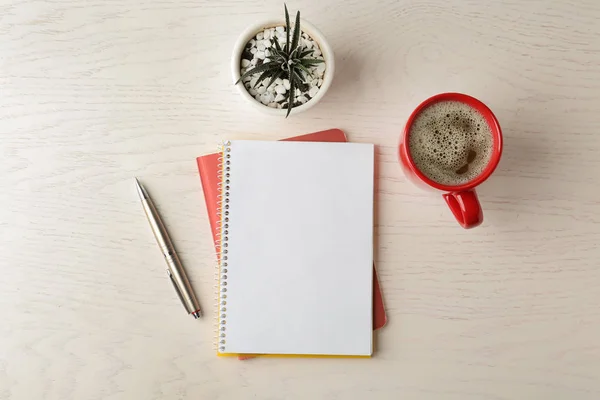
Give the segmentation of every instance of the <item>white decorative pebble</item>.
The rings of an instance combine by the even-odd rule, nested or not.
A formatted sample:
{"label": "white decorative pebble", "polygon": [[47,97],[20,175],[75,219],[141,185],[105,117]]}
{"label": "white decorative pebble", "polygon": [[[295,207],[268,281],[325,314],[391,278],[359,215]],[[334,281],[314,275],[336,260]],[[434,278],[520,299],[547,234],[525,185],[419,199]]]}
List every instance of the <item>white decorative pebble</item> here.
{"label": "white decorative pebble", "polygon": [[257,58],[253,58],[251,61],[251,65],[254,66],[255,66],[257,62]]}
{"label": "white decorative pebble", "polygon": [[267,93],[261,95],[261,100],[260,100],[263,104],[267,105],[269,103],[273,102],[274,98],[271,94]]}
{"label": "white decorative pebble", "polygon": [[283,85],[286,90],[289,90],[290,88],[290,81],[288,79],[284,79],[283,81]]}
{"label": "white decorative pebble", "polygon": [[253,87],[256,86],[258,80],[258,76],[253,76],[255,77],[252,77],[250,82]]}
{"label": "white decorative pebble", "polygon": [[309,96],[314,97],[317,93],[319,90],[319,88],[317,87],[312,87],[309,91],[309,93],[308,91]]}
{"label": "white decorative pebble", "polygon": [[251,89],[250,87],[249,92],[252,96],[256,96],[258,93],[256,89],[252,88]]}
{"label": "white decorative pebble", "polygon": [[323,79],[319,79],[318,81],[318,85],[320,88],[323,84]]}
{"label": "white decorative pebble", "polygon": [[260,102],[260,94],[256,94],[254,97],[256,100]]}
{"label": "white decorative pebble", "polygon": [[268,107],[275,108],[277,108],[277,104],[278,103],[272,102],[268,104]]}
{"label": "white decorative pebble", "polygon": [[266,57],[265,56],[264,63],[267,63],[271,61],[270,58]]}
{"label": "white decorative pebble", "polygon": [[310,49],[314,46],[313,45],[312,41],[308,40],[303,40],[304,46],[306,49]]}
{"label": "white decorative pebble", "polygon": [[313,53],[314,56],[320,56],[322,54],[320,50],[317,47]]}
{"label": "white decorative pebble", "polygon": [[257,45],[257,48],[259,52],[264,52],[266,49],[266,47],[262,42]]}
{"label": "white decorative pebble", "polygon": [[257,93],[262,94],[264,94],[266,92],[266,88],[263,86],[259,86],[257,90],[256,88]]}
{"label": "white decorative pebble", "polygon": [[242,59],[241,61],[241,65],[243,68],[247,68],[250,64],[250,60],[246,59]]}
{"label": "white decorative pebble", "polygon": [[259,32],[256,36],[256,39],[259,40],[263,40],[264,36],[263,32]]}
{"label": "white decorative pebble", "polygon": [[274,29],[279,33],[284,33],[285,30],[283,26],[278,26]]}
{"label": "white decorative pebble", "polygon": [[280,78],[276,78],[278,79],[274,79],[276,80],[274,81],[276,85],[281,85],[283,82],[284,81]]}
{"label": "white decorative pebble", "polygon": [[[260,59],[264,59],[265,58],[265,54],[264,51],[257,51],[256,56],[255,54],[256,58]],[[257,59],[253,59],[253,61],[255,60]]]}
{"label": "white decorative pebble", "polygon": [[316,68],[318,74],[321,76],[324,74],[325,68],[326,68],[324,63],[320,63]]}
{"label": "white decorative pebble", "polygon": [[282,85],[278,85],[277,87],[276,85],[275,91],[280,94],[282,94],[286,93],[286,90],[284,86]]}
{"label": "white decorative pebble", "polygon": [[275,98],[276,103],[277,102],[280,102],[285,99],[285,96],[282,94],[277,94]]}
{"label": "white decorative pebble", "polygon": [[305,96],[301,96],[297,98],[298,101],[303,104],[307,102],[308,100]]}
{"label": "white decorative pebble", "polygon": [[282,104],[278,103],[277,102],[277,107],[278,109],[282,109]]}
{"label": "white decorative pebble", "polygon": [[267,40],[263,41],[264,46],[267,48],[273,47],[272,46],[272,42],[270,40],[266,41]]}
{"label": "white decorative pebble", "polygon": [[255,54],[257,51],[258,50],[254,47],[252,48],[251,48],[250,52],[251,54]]}
{"label": "white decorative pebble", "polygon": [[271,51],[268,49],[266,49],[265,52],[265,56],[267,57],[271,56]]}
{"label": "white decorative pebble", "polygon": [[263,39],[267,40],[270,39],[271,35],[271,33],[269,29],[265,29],[267,30],[264,30],[263,35]]}

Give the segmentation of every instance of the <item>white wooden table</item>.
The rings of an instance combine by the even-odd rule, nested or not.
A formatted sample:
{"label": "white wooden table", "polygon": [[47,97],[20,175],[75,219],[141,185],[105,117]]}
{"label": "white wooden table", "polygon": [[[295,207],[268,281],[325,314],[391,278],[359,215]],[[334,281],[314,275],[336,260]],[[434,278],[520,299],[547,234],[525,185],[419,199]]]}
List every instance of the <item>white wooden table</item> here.
{"label": "white wooden table", "polygon": [[[282,15],[282,2],[94,0],[21,1],[1,0],[0,5],[0,399],[442,399],[600,399],[600,43],[600,3],[592,0],[502,1],[457,0],[429,1],[297,1],[287,4],[321,29],[337,53],[337,74],[329,93],[315,109],[287,120],[259,115],[244,103],[230,82],[229,53],[239,32],[259,18]],[[377,236],[376,258],[390,323],[377,336],[377,352],[372,360],[314,359],[261,359],[243,362],[217,358],[213,350],[213,248],[194,157],[211,152],[222,138],[276,139],[333,127],[343,128],[351,140],[378,145]],[[505,132],[505,154],[496,174],[479,190],[485,213],[484,226],[468,232],[459,228],[439,196],[417,191],[402,176],[396,157],[399,134],[410,111],[424,98],[443,91],[461,91],[482,99],[496,112]],[[164,263],[153,240],[134,189],[133,176],[141,177],[161,210],[207,314],[197,322],[185,314],[164,273]]]}

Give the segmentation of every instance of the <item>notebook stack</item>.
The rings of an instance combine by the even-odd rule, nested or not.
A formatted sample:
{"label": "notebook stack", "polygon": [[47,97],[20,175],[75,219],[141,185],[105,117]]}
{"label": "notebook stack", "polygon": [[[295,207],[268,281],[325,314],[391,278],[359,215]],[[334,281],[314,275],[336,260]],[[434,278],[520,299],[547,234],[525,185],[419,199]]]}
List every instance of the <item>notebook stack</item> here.
{"label": "notebook stack", "polygon": [[370,357],[373,351],[373,330],[384,326],[386,317],[373,264],[374,145],[369,144],[347,143],[341,130],[329,130],[284,141],[230,141],[225,143],[221,153],[201,157],[197,159],[218,258],[218,325],[217,354],[221,356],[275,355],[300,356],[347,356]]}

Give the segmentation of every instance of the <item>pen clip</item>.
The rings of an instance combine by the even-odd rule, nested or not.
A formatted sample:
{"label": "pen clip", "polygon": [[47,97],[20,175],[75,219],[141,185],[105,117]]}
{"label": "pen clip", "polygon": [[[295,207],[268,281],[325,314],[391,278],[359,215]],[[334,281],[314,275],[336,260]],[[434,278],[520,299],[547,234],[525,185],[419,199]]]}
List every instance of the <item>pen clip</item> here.
{"label": "pen clip", "polygon": [[175,290],[182,304],[187,311],[187,307],[185,303],[182,295],[179,288],[176,283],[172,275],[171,271],[168,270],[167,272]]}

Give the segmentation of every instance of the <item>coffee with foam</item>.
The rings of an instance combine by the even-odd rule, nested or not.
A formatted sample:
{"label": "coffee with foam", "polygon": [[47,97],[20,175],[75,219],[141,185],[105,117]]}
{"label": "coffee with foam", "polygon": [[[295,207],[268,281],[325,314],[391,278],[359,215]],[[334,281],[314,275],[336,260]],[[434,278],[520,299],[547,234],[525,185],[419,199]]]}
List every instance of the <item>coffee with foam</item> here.
{"label": "coffee with foam", "polygon": [[455,186],[470,182],[481,174],[490,162],[494,144],[492,131],[482,114],[467,104],[456,101],[442,101],[431,105],[422,110],[415,119],[410,129],[409,136],[409,151],[418,169],[431,180],[444,185]]}

